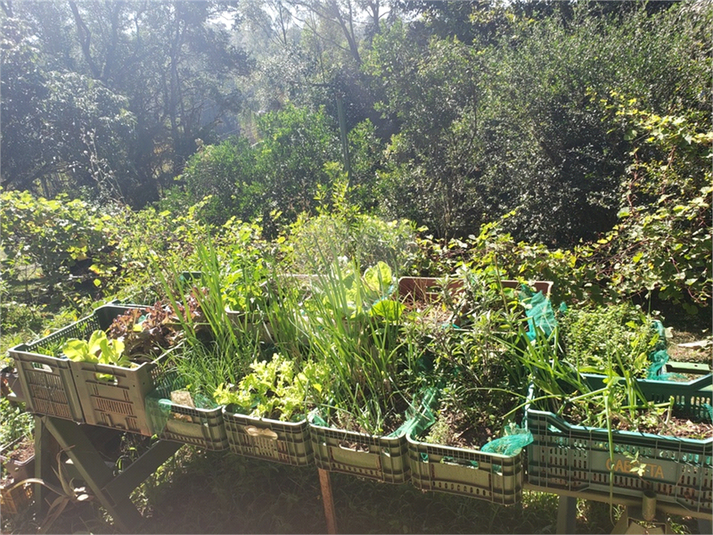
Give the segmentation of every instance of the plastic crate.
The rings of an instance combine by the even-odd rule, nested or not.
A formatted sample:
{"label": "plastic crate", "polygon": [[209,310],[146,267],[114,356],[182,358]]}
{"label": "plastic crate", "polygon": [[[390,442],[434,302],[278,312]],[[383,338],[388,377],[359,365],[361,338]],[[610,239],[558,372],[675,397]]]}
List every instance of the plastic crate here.
{"label": "plastic crate", "polygon": [[[400,299],[411,301],[419,301],[425,303],[431,303],[438,300],[441,294],[443,288],[442,283],[446,280],[433,277],[401,277],[398,282],[398,294]],[[541,291],[545,296],[549,296],[553,286],[553,282],[549,281],[536,281],[530,285],[537,291]],[[451,279],[448,283],[447,290],[455,295],[457,295],[463,291],[464,282],[460,279]],[[501,283],[504,288],[519,288],[520,282],[513,280],[502,280]]]}
{"label": "plastic crate", "polygon": [[296,466],[305,466],[313,463],[314,458],[310,434],[309,424],[306,419],[298,422],[284,422],[271,419],[251,417],[234,412],[230,405],[223,409],[223,415],[230,451],[240,455]]}
{"label": "plastic crate", "polygon": [[381,437],[321,426],[310,422],[310,436],[314,453],[315,464],[319,468],[334,472],[344,473],[381,482],[399,484],[406,482],[410,479],[410,469],[408,459],[408,443],[405,435],[397,437]]}
{"label": "plastic crate", "polygon": [[122,307],[108,305],[97,309],[92,314],[37,341],[27,344],[21,344],[9,350],[9,356],[14,359],[28,411],[37,414],[41,414],[84,423],[85,418],[75,384],[69,360],[48,355],[42,354],[41,351],[57,353],[65,341],[70,338],[88,338],[94,330],[107,328],[115,316],[121,313]]}
{"label": "plastic crate", "polygon": [[[645,491],[653,491],[659,501],[673,503],[692,511],[711,513],[713,489],[713,439],[691,439],[626,431],[612,431],[613,454],[610,458],[608,430],[572,425],[553,413],[527,408],[526,413],[527,425],[535,441],[527,447],[527,479],[529,483],[555,492],[559,490],[576,491],[593,490],[611,494],[615,503],[618,495],[641,497]],[[665,404],[673,395],[676,409],[689,416],[702,418],[709,414],[713,386],[710,376],[686,383],[639,380],[643,392],[649,401]],[[604,376],[584,375],[594,388],[603,385]]]}
{"label": "plastic crate", "polygon": [[222,406],[207,409],[190,407],[171,402],[171,391],[185,388],[185,382],[175,374],[169,374],[162,379],[160,385],[147,396],[146,407],[152,433],[156,435],[161,439],[197,446],[207,450],[219,451],[228,449],[228,439],[224,423]]}
{"label": "plastic crate", "polygon": [[[32,344],[23,344],[10,350],[10,356],[14,358],[22,384],[22,389],[30,412],[151,436],[145,410],[145,399],[147,394],[154,389],[170,352],[165,353],[152,362],[144,363],[135,368],[129,368],[85,362],[75,362],[67,359],[42,355],[36,351],[43,349],[57,351],[68,338],[87,339],[94,330],[107,330],[115,318],[138,305],[105,305],[98,308],[90,315]],[[97,374],[112,376],[110,380],[100,378]]]}
{"label": "plastic crate", "polygon": [[417,488],[424,491],[436,491],[465,496],[503,505],[511,505],[521,501],[524,478],[524,451],[512,456],[506,456],[469,449],[452,447],[420,442],[415,438],[408,435],[408,455],[411,472],[411,482]]}
{"label": "plastic crate", "polygon": [[149,436],[153,435],[145,409],[146,398],[149,393],[154,390],[163,374],[173,350],[169,350],[152,362],[143,363],[136,368],[126,368],[117,366],[83,362],[72,362],[70,366],[72,370],[75,383],[87,424],[107,427]]}
{"label": "plastic crate", "polygon": [[15,482],[9,484],[8,488],[4,488],[0,489],[0,509],[3,514],[12,515],[16,515],[29,507],[32,501],[33,495],[32,484],[27,482],[14,488]]}

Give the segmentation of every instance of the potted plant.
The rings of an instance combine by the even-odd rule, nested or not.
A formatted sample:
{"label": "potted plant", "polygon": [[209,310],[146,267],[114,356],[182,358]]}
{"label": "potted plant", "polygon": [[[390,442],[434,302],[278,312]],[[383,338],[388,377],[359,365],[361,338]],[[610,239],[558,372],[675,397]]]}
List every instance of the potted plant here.
{"label": "potted plant", "polygon": [[560,342],[559,326],[548,337],[538,331],[536,339],[519,345],[520,357],[532,379],[530,399],[526,412],[526,422],[534,440],[528,447],[528,483],[544,489],[583,490],[599,492],[615,500],[616,496],[642,496],[644,492],[655,492],[658,500],[675,503],[698,512],[711,512],[711,494],[708,483],[712,474],[710,460],[713,449],[713,434],[710,379],[706,376],[690,383],[641,379],[641,369],[646,370],[652,339],[650,329],[639,330],[633,338],[620,343],[612,329],[608,328],[604,356],[597,358],[596,366],[568,357]]}
{"label": "potted plant", "polygon": [[512,341],[520,329],[526,329],[529,298],[520,299],[516,290],[519,284],[499,280],[496,272],[462,273],[460,278],[448,283],[458,291],[450,293],[450,320],[444,324],[424,321],[420,314],[427,313],[428,307],[414,305],[405,321],[408,334],[428,357],[425,373],[437,394],[426,425],[407,436],[412,483],[419,489],[463,495],[505,505],[517,503],[521,498],[524,481],[524,446],[529,438],[528,433],[517,425],[524,413],[520,408],[525,400],[526,384],[515,353],[508,349],[506,342]]}
{"label": "potted plant", "polygon": [[218,397],[225,406],[223,413],[231,451],[245,456],[298,466],[307,465],[313,463],[313,452],[310,440],[307,413],[314,406],[314,401],[329,382],[330,377],[329,370],[312,361],[302,363],[275,352],[270,360],[256,360],[250,365],[251,370],[234,389],[222,384]]}
{"label": "potted plant", "polygon": [[406,440],[402,425],[413,398],[406,388],[406,381],[415,357],[408,346],[400,344],[399,333],[403,305],[389,297],[395,286],[389,266],[381,261],[362,272],[356,264],[345,259],[334,262],[323,272],[318,274],[310,300],[304,304],[309,329],[310,357],[330,371],[332,380],[319,399],[319,410],[311,415],[310,433],[317,466],[323,469],[348,473],[384,482],[399,483],[409,480],[409,470],[406,454]]}

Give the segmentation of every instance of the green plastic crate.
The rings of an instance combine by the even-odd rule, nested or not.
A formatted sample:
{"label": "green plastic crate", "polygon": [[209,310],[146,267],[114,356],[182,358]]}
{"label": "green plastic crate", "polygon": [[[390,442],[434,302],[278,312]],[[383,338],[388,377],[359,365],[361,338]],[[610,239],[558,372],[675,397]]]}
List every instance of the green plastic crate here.
{"label": "green plastic crate", "polygon": [[312,464],[314,459],[309,425],[306,419],[298,422],[285,422],[271,419],[251,417],[235,412],[234,408],[229,405],[223,409],[223,417],[228,438],[230,451],[240,455],[296,466],[304,466]]}
{"label": "green plastic crate", "polygon": [[71,420],[82,424],[86,421],[79,395],[76,387],[69,359],[42,354],[45,350],[56,354],[66,340],[72,338],[88,338],[94,330],[107,328],[116,316],[122,313],[127,308],[107,305],[95,310],[91,315],[81,319],[35,342],[19,345],[9,350],[9,355],[15,362],[28,410],[33,413]]}
{"label": "green plastic crate", "polygon": [[[642,497],[645,491],[653,491],[659,501],[673,503],[695,512],[712,512],[713,478],[713,439],[691,439],[626,431],[614,431],[612,435],[614,456],[610,457],[608,433],[606,429],[590,428],[571,424],[553,413],[528,408],[526,412],[527,425],[535,440],[527,449],[527,482],[555,493],[559,490],[576,491],[593,490],[612,494],[614,503],[617,496]],[[687,415],[702,418],[708,417],[713,389],[711,376],[686,383],[644,380],[638,381],[649,402],[666,403],[673,395],[676,409]],[[603,384],[604,376],[584,375],[594,388]]]}
{"label": "green plastic crate", "polygon": [[503,505],[511,505],[521,501],[524,478],[524,451],[512,456],[508,456],[468,449],[452,447],[422,442],[409,435],[407,439],[408,443],[408,455],[411,472],[411,481],[414,486],[423,491],[436,491],[465,496]]}
{"label": "green plastic crate", "polygon": [[381,437],[321,426],[310,422],[310,436],[314,453],[315,464],[319,468],[334,472],[344,473],[381,482],[399,484],[407,482],[410,477],[410,468],[408,460],[408,444],[405,434],[398,437]]}
{"label": "green plastic crate", "polygon": [[178,376],[173,372],[163,377],[158,387],[148,394],[146,401],[146,410],[149,419],[151,431],[161,439],[197,446],[203,449],[214,451],[220,451],[228,449],[228,439],[223,417],[223,406],[218,406],[211,408],[197,408],[181,405],[171,401],[171,391],[185,388],[185,380]]}

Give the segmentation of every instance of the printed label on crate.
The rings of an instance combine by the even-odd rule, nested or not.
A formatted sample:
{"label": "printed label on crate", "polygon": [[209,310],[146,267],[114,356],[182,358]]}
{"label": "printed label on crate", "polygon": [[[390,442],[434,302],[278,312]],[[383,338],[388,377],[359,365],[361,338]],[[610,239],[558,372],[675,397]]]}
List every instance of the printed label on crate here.
{"label": "printed label on crate", "polygon": [[648,461],[644,462],[636,459],[621,458],[613,460],[611,458],[606,460],[606,467],[608,471],[630,474],[635,474],[643,477],[665,479],[663,467],[659,464],[652,463]]}
{"label": "printed label on crate", "polygon": [[677,463],[640,456],[632,455],[615,455],[613,459],[607,453],[601,452],[593,451],[591,456],[592,468],[596,470],[604,470],[613,472],[617,474],[640,477],[646,479],[656,479],[673,483],[677,481],[678,477],[678,467]]}

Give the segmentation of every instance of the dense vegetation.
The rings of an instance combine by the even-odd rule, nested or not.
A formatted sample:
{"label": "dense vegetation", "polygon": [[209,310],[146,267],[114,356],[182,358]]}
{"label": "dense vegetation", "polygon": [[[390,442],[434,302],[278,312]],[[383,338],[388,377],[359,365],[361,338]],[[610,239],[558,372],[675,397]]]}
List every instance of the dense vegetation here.
{"label": "dense vegetation", "polygon": [[[612,305],[609,313],[662,318],[711,314],[711,225],[713,134],[710,117],[712,5],[708,0],[645,3],[530,1],[275,0],[176,2],[58,0],[51,2],[0,2],[2,125],[0,293],[3,350],[74,320],[99,304],[115,298],[151,304],[180,270],[206,270],[219,259],[230,273],[254,278],[231,281],[244,289],[269,277],[268,257],[289,273],[314,273],[315,261],[332,266],[349,257],[362,271],[386,261],[394,275],[444,275],[466,270],[475,276],[554,281],[553,301],[596,312],[581,322],[615,324],[597,305]],[[324,359],[335,356],[333,342],[347,337],[322,329]],[[246,295],[227,295],[233,309],[249,308]],[[383,387],[390,369],[361,377]],[[228,377],[237,384],[251,362]],[[354,384],[353,370],[345,370],[345,384]],[[576,333],[578,315],[567,328]],[[464,398],[454,389],[453,404]],[[306,311],[323,318],[326,310]],[[339,278],[358,281],[352,272]]]}
{"label": "dense vegetation", "polygon": [[709,3],[514,2],[506,6],[491,2],[165,2],[67,2],[2,2],[2,151],[4,284],[25,279],[27,266],[42,269],[48,296],[66,301],[68,288],[91,280],[96,297],[115,289],[117,271],[130,272],[145,250],[179,249],[190,237],[174,223],[177,213],[209,231],[232,219],[259,221],[265,238],[274,238],[296,221],[345,202],[354,210],[390,219],[406,217],[438,239],[473,240],[487,223],[526,272],[565,280],[561,290],[582,297],[582,280],[609,297],[654,297],[674,301],[690,310],[710,306],[710,49],[707,32],[712,16]]}

